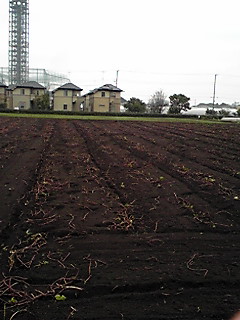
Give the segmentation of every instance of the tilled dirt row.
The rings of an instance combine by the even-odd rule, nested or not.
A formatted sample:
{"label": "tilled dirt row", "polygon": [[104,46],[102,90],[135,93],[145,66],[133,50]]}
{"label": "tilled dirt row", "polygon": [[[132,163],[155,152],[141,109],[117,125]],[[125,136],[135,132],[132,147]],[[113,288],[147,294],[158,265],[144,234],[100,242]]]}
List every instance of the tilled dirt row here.
{"label": "tilled dirt row", "polygon": [[[215,217],[215,224],[212,220],[213,226],[221,225],[220,221],[216,221],[222,218],[222,223],[225,227],[230,216],[238,213],[238,201],[236,201],[240,185],[239,179],[228,176],[228,179],[219,173],[197,164],[187,158],[177,157],[176,154],[172,155],[165,148],[160,145],[152,146],[147,143],[145,138],[142,142],[140,137],[115,135],[112,137],[109,128],[98,138],[100,149],[104,146],[113,143],[118,144],[120,150],[116,150],[117,157],[120,163],[124,163],[124,158],[120,159],[123,154],[123,150],[127,150],[133,157],[145,160],[145,168],[149,169],[149,165],[159,170],[152,173],[151,180],[157,182],[156,186],[159,188],[167,184],[169,193],[169,197],[164,197],[167,199],[172,196],[186,209],[194,216],[198,213],[203,216],[205,213],[205,222],[209,224],[208,215],[212,213]],[[158,193],[163,195],[164,187]],[[145,201],[150,200],[147,195]],[[227,225],[233,227],[231,222]],[[142,168],[137,171],[142,173]],[[149,187],[144,187],[144,189],[149,190]],[[96,142],[96,136],[92,138]],[[154,195],[153,189],[150,193]],[[216,197],[211,197],[213,193]],[[98,126],[94,123],[94,127]],[[97,146],[93,149],[97,150]],[[92,139],[89,136],[88,140]],[[174,212],[175,210],[167,212]],[[176,206],[176,200],[174,204]]]}
{"label": "tilled dirt row", "polygon": [[1,153],[0,160],[0,187],[1,201],[0,232],[2,232],[9,224],[14,223],[15,216],[14,218],[15,211],[18,211],[19,203],[31,186],[32,182],[35,178],[36,171],[41,162],[42,156],[47,146],[47,142],[53,128],[49,121],[44,122],[35,120],[23,121],[18,120],[16,128],[14,122],[12,126],[8,125],[15,128],[15,130],[9,132],[7,136],[3,135],[1,137],[2,148],[0,149]]}
{"label": "tilled dirt row", "polygon": [[[0,215],[2,233],[0,293],[2,317],[25,320],[72,319],[225,319],[239,307],[238,295],[239,287],[239,208],[238,204],[239,188],[238,174],[227,174],[226,170],[221,171],[221,166],[232,165],[232,172],[240,171],[237,160],[238,146],[235,137],[238,126],[199,126],[187,124],[155,123],[92,122],[36,120],[11,120],[16,129],[8,132],[9,120],[0,119],[4,127],[3,134],[13,153],[2,153],[1,162],[11,190],[12,198],[2,189],[1,205],[5,208]],[[233,157],[232,163],[227,156],[223,159],[216,153],[221,147],[220,143],[211,144],[219,130],[220,134],[231,141],[229,152]],[[214,158],[209,167],[209,150],[213,150]],[[214,171],[214,161],[218,161],[219,167]],[[196,139],[199,139],[200,152],[198,151]],[[16,133],[23,138],[17,142]],[[209,143],[209,148],[202,148]]]}

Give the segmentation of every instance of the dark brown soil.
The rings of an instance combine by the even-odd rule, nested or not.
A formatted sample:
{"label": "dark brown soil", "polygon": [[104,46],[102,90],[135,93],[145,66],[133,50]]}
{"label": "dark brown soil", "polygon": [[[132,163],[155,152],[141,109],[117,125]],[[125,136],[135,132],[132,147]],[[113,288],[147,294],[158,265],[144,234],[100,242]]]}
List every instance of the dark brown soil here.
{"label": "dark brown soil", "polygon": [[122,319],[126,320],[151,319],[165,320],[170,319],[219,319],[225,320],[239,308],[240,266],[239,244],[240,240],[240,159],[239,126],[233,125],[131,122],[104,122],[0,118],[0,193],[1,197],[0,226],[1,245],[0,250],[0,320],[45,320]]}

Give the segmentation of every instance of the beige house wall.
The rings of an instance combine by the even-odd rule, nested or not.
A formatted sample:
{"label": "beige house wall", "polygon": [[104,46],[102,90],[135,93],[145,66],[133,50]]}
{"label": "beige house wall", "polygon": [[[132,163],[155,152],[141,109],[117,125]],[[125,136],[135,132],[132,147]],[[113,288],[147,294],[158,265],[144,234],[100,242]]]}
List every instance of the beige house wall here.
{"label": "beige house wall", "polygon": [[87,96],[84,96],[82,101],[83,107],[83,111],[90,112],[90,110],[91,112],[89,103],[90,99],[90,95],[85,95]]}
{"label": "beige house wall", "polygon": [[5,103],[6,101],[6,89],[4,87],[0,87],[0,103]]}
{"label": "beige house wall", "polygon": [[110,92],[110,112],[120,112],[121,100],[121,92]]}
{"label": "beige house wall", "polygon": [[8,90],[7,91],[6,95],[7,99],[7,108],[9,109],[13,109],[13,105],[12,92]]}
{"label": "beige house wall", "polygon": [[[81,91],[67,90],[58,90],[53,93],[53,109],[56,111],[80,111],[80,107],[82,99],[80,98],[81,96]],[[68,106],[67,107],[67,109],[64,108],[64,105]],[[66,94],[67,91],[67,96]]]}
{"label": "beige house wall", "polygon": [[[98,92],[88,95],[85,98],[85,111],[100,112],[120,112],[121,98],[121,94],[120,92],[102,91],[98,91]],[[105,92],[105,96],[103,97],[101,92]]]}
{"label": "beige house wall", "polygon": [[109,97],[104,97],[98,96],[100,95],[96,93],[91,96],[90,97],[90,102],[91,110],[94,112],[109,112]]}
{"label": "beige house wall", "polygon": [[82,97],[78,97],[76,103],[73,104],[73,111],[77,112],[82,111],[82,107],[84,103],[84,98]]}

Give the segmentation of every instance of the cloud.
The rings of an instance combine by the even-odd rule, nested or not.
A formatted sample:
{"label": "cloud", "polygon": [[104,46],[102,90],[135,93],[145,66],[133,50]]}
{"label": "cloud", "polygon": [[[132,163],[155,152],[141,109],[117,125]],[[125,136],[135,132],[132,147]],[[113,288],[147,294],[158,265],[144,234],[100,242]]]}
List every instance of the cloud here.
{"label": "cloud", "polygon": [[[30,1],[30,66],[35,67],[42,67],[65,73],[70,73],[74,81],[81,86],[85,83],[99,83],[104,80],[114,81],[116,69],[120,69],[119,83],[129,96],[136,94],[145,99],[161,87],[171,94],[178,90],[200,100],[208,101],[212,87],[212,78],[215,73],[221,74],[223,83],[229,84],[221,87],[221,96],[226,97],[230,100],[239,100],[239,95],[237,87],[240,78],[226,76],[234,74],[239,67],[239,57],[240,51],[238,17],[240,6],[237,1],[193,0],[129,0],[89,0],[84,2],[76,0],[69,0],[67,4],[56,0]],[[0,56],[0,63],[7,66],[8,12],[7,2],[1,3],[0,23],[1,41]],[[135,71],[130,75],[126,70]],[[158,77],[154,76],[153,72],[158,73]],[[81,72],[81,70],[89,71],[89,73]],[[200,74],[206,74],[204,79]],[[105,71],[104,78],[101,71]],[[138,72],[143,72],[140,77]]]}

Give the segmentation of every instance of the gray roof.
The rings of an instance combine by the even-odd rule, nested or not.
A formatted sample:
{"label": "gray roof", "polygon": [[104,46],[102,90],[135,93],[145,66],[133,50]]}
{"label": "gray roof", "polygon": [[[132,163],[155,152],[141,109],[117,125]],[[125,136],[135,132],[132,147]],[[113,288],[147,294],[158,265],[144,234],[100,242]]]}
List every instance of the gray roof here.
{"label": "gray roof", "polygon": [[127,102],[127,100],[125,98],[121,97],[121,104],[126,104]]}
{"label": "gray roof", "polygon": [[28,81],[28,82],[18,85],[15,87],[26,88],[41,89],[45,89],[45,87],[39,83],[35,81]]}
{"label": "gray roof", "polygon": [[89,96],[90,95],[98,91],[96,90],[98,89],[93,89],[95,90],[92,90],[87,93],[81,96],[84,97]]}
{"label": "gray roof", "polygon": [[94,88],[96,89],[90,91],[82,97],[86,97],[85,96],[93,94],[99,91],[109,91],[116,92],[120,92],[124,91],[115,86],[111,84],[106,84],[98,88]]}
{"label": "gray roof", "polygon": [[4,83],[0,82],[0,87],[7,87]]}
{"label": "gray roof", "polygon": [[14,90],[16,87],[16,85],[9,85],[7,88],[7,90]]}
{"label": "gray roof", "polygon": [[77,86],[72,83],[67,83],[59,87],[52,91],[55,92],[58,90],[71,90],[76,91],[80,91],[84,90],[82,89],[81,88]]}
{"label": "gray roof", "polygon": [[111,84],[106,84],[96,89],[98,91],[103,91],[101,90],[107,91],[122,92],[122,90],[115,86]]}
{"label": "gray roof", "polygon": [[85,95],[88,95],[96,93],[98,90],[99,89],[94,89],[90,91],[89,92],[89,93]]}
{"label": "gray roof", "polygon": [[10,85],[8,86],[8,90],[13,90],[17,88],[23,88],[38,89],[44,89],[46,88],[37,82],[35,81],[30,81],[22,84],[16,85]]}

